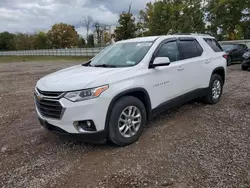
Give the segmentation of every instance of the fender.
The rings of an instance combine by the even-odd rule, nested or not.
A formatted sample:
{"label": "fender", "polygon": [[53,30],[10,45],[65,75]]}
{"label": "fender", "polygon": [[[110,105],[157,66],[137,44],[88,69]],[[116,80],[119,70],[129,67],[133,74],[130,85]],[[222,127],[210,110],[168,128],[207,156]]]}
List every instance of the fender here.
{"label": "fender", "polygon": [[151,106],[151,102],[148,92],[143,88],[138,87],[138,88],[129,89],[122,92],[118,94],[114,97],[113,98],[111,101],[109,106],[108,109],[106,117],[105,125],[105,129],[106,135],[108,132],[108,125],[110,118],[111,112],[115,103],[118,99],[122,97],[130,94],[136,92],[143,92],[145,94],[145,98],[144,101],[146,104],[145,108],[146,108],[148,118],[151,117],[151,113],[152,109]]}
{"label": "fender", "polygon": [[[225,83],[225,76],[226,72],[224,67],[218,67],[214,69],[211,75],[211,78],[213,74],[217,73],[218,75],[218,72],[220,76],[222,76],[223,83]],[[222,74],[223,75],[220,74],[221,72]]]}

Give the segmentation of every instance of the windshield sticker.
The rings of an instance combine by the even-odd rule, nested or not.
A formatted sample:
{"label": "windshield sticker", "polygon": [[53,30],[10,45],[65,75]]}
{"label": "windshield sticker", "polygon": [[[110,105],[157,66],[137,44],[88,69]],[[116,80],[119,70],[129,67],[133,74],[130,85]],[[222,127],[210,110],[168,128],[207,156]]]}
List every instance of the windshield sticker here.
{"label": "windshield sticker", "polygon": [[132,61],[127,61],[126,64],[133,65],[135,65],[137,63]]}
{"label": "windshield sticker", "polygon": [[147,47],[151,46],[152,43],[141,43],[137,44],[137,47]]}

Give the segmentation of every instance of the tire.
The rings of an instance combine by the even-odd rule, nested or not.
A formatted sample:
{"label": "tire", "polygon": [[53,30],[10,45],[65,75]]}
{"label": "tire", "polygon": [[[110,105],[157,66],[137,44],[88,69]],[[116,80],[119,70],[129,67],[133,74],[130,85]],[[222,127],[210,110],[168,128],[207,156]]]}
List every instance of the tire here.
{"label": "tire", "polygon": [[[143,129],[147,122],[147,115],[145,107],[143,103],[138,99],[134,97],[130,96],[126,96],[119,99],[118,100],[114,105],[112,110],[111,113],[108,126],[108,139],[113,143],[119,146],[124,146],[129,145],[139,140],[140,136],[142,135]],[[129,111],[132,106],[134,110],[133,109],[134,114],[139,114],[140,112],[140,118],[131,119],[127,116],[121,115],[124,114],[130,114]],[[133,128],[133,122],[139,121],[140,119],[140,126],[139,124],[135,124]],[[126,133],[126,131],[127,127],[126,128],[127,124],[130,127]],[[128,134],[132,132],[131,131],[134,131],[134,135]],[[127,119],[126,124],[123,119]],[[122,130],[120,132],[119,128],[119,126]],[[121,128],[125,125],[124,129]],[[139,117],[139,115],[136,116]]]}
{"label": "tire", "polygon": [[227,61],[227,66],[231,66],[232,64],[232,57],[230,56],[228,56]]}
{"label": "tire", "polygon": [[[210,83],[207,94],[204,98],[204,102],[208,104],[215,104],[219,102],[221,98],[221,96],[223,92],[223,86],[224,84],[222,79],[220,75],[216,74],[213,74],[211,78]],[[217,86],[216,82],[217,83],[219,82],[220,85],[219,85],[217,89],[215,89],[215,85]],[[214,90],[216,90],[217,94],[215,98],[215,94]],[[219,89],[220,87],[220,91],[219,93]]]}
{"label": "tire", "polygon": [[248,67],[242,66],[242,70],[244,71],[248,70]]}

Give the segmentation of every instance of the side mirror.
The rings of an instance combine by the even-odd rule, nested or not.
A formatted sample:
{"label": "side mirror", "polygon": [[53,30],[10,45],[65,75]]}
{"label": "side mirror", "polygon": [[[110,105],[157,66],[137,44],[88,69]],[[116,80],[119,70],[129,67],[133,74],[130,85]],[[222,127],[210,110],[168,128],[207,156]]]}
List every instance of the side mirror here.
{"label": "side mirror", "polygon": [[153,64],[150,65],[150,68],[153,68],[161,66],[167,66],[171,64],[169,63],[171,63],[169,58],[167,57],[157,57],[156,59],[155,57]]}

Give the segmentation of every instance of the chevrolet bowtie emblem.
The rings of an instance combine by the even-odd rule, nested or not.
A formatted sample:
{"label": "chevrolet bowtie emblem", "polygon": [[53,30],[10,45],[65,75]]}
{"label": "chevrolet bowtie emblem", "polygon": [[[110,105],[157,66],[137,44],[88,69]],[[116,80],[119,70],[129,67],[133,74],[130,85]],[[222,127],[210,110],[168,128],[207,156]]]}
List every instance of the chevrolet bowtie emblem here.
{"label": "chevrolet bowtie emblem", "polygon": [[37,100],[40,101],[43,99],[43,96],[39,94],[37,94]]}

